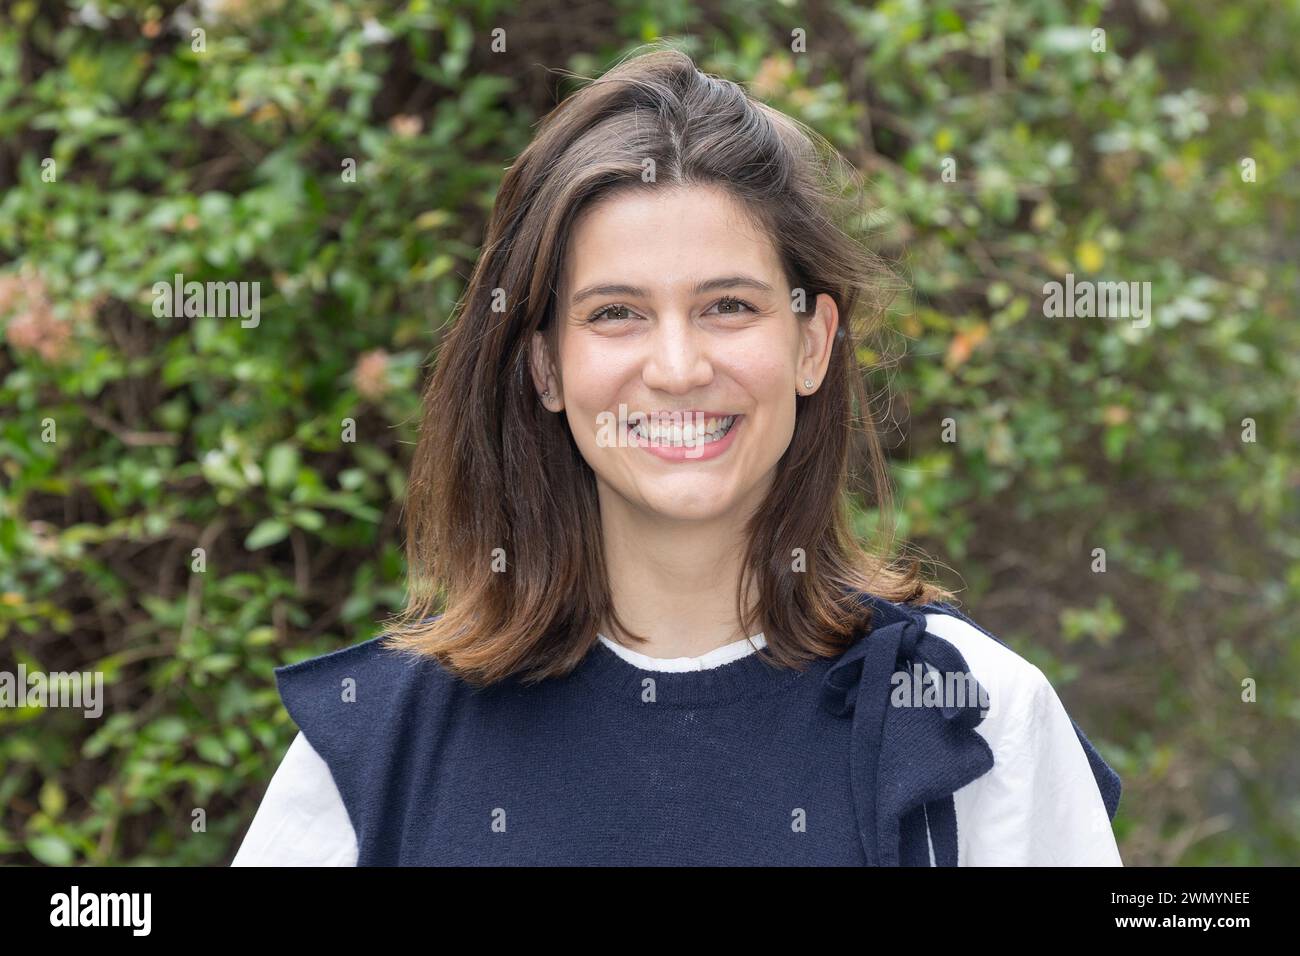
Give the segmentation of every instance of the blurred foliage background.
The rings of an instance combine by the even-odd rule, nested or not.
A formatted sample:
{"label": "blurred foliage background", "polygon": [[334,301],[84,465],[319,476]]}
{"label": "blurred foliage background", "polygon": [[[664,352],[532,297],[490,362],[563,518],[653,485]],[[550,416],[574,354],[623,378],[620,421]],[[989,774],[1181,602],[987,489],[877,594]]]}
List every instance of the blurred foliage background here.
{"label": "blurred foliage background", "polygon": [[[278,702],[271,668],[368,638],[403,598],[400,510],[422,379],[475,258],[498,179],[555,101],[634,46],[663,37],[825,134],[871,181],[871,239],[910,282],[889,316],[903,356],[883,373],[894,395],[886,425],[903,530],[940,562],[968,612],[1039,666],[1126,784],[1116,827],[1126,864],[1300,863],[1300,555],[1297,434],[1300,99],[1296,2],[751,2],[235,1],[182,4],[23,1],[0,12],[0,669],[102,670],[108,699],[98,721],[67,709],[0,709],[0,861],[57,864],[227,864],[295,730]],[[1152,323],[1043,316],[1043,284],[1064,277],[1152,282]],[[262,282],[261,322],[155,317],[152,286],[173,277]],[[191,571],[193,548],[205,548],[206,572]],[[343,420],[355,420],[356,442],[340,441]],[[493,29],[505,30],[506,51],[492,52]]]}

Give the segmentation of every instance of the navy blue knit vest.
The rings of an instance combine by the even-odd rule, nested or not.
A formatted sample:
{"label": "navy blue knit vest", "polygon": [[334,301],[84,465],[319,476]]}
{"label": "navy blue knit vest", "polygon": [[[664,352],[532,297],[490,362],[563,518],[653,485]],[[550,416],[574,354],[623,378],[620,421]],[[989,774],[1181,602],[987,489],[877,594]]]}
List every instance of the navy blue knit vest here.
{"label": "navy blue knit vest", "polygon": [[[639,669],[598,641],[572,674],[528,687],[511,679],[477,691],[430,660],[416,661],[381,646],[382,637],[276,670],[280,694],[291,717],[330,768],[358,838],[358,865],[930,865],[929,834],[937,865],[957,865],[957,835],[952,792],[992,769],[994,756],[975,727],[982,719],[979,708],[889,707],[892,672],[920,661],[944,672],[967,670],[955,647],[925,630],[926,611],[964,616],[947,605],[908,606],[860,595],[873,609],[872,625],[837,658],[817,661],[801,672],[776,667],[762,651],[704,671],[661,672]],[[1120,780],[1075,725],[1111,818],[1119,804]]]}

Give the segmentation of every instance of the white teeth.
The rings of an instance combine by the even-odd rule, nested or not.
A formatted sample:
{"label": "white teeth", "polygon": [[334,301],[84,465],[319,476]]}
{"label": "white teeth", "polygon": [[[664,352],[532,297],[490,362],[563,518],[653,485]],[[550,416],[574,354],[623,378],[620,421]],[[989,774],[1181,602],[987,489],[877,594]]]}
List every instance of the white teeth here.
{"label": "white teeth", "polygon": [[719,418],[708,418],[700,426],[690,423],[684,425],[668,423],[648,423],[642,418],[630,424],[629,431],[638,440],[649,440],[651,444],[663,446],[679,446],[687,444],[699,444],[701,440],[705,444],[719,440],[726,435],[735,422],[736,415]]}

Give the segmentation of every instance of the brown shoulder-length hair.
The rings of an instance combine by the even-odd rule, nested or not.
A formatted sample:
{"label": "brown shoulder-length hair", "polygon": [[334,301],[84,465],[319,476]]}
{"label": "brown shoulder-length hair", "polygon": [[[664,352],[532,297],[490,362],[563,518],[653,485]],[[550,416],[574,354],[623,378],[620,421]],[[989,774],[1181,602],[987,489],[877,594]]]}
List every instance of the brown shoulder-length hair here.
{"label": "brown shoulder-length hair", "polygon": [[[668,47],[630,57],[556,106],[504,177],[490,217],[486,241],[423,396],[423,419],[407,491],[408,600],[403,611],[387,624],[386,646],[436,659],[463,680],[480,687],[514,675],[527,683],[567,673],[588,653],[602,625],[634,640],[610,600],[594,474],[580,454],[564,418],[542,408],[529,373],[530,339],[540,329],[554,348],[556,293],[569,231],[580,212],[615,189],[721,184],[745,207],[776,244],[791,289],[804,289],[807,321],[818,294],[830,294],[842,316],[825,381],[814,394],[798,398],[796,426],[767,498],[750,521],[736,609],[744,633],[765,632],[769,661],[798,669],[814,658],[836,656],[870,620],[855,590],[902,603],[944,600],[952,596],[923,577],[918,559],[893,562],[892,504],[883,451],[869,407],[855,343],[878,330],[898,278],[845,227],[860,197],[860,178],[822,136],[752,97],[736,83],[703,73],[686,54]],[[858,543],[849,526],[848,495],[865,471],[880,525],[870,551]]]}

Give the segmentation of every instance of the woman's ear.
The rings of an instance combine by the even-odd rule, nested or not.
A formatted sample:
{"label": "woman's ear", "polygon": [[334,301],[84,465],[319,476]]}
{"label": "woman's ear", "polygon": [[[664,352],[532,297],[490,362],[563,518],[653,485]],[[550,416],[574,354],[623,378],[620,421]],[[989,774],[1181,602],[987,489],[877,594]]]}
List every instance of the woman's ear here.
{"label": "woman's ear", "polygon": [[558,412],[564,408],[559,385],[558,378],[555,374],[546,337],[542,332],[538,331],[533,333],[530,345],[530,364],[533,382],[541,402],[548,410]]}
{"label": "woman's ear", "polygon": [[830,295],[823,293],[817,296],[815,311],[807,320],[801,323],[801,354],[797,370],[798,374],[796,389],[800,394],[812,394],[824,380],[839,323],[838,309],[834,300]]}

